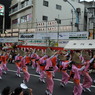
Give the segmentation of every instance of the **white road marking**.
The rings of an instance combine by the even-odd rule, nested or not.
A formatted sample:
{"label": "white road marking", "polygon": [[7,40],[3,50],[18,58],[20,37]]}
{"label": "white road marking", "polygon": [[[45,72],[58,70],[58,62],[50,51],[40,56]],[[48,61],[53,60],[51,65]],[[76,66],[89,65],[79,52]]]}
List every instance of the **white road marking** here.
{"label": "white road marking", "polygon": [[[32,76],[39,77],[39,75],[33,74],[29,74]],[[14,72],[18,72],[14,70],[9,70],[7,71]],[[58,79],[54,78],[54,80],[59,81],[61,81],[61,79]],[[71,81],[67,82],[72,84],[74,82]],[[95,86],[93,84],[91,87],[95,88]],[[22,71],[21,73],[23,73]]]}

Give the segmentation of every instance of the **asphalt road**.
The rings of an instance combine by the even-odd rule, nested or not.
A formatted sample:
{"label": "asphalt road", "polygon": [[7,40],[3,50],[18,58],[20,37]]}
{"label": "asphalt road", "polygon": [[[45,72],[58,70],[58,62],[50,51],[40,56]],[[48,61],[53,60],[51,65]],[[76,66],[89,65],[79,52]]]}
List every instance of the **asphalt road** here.
{"label": "asphalt road", "polygon": [[[9,71],[8,71],[6,75],[4,73],[2,77],[4,79],[0,80],[0,93],[4,87],[9,86],[10,86],[13,91],[16,87],[20,86],[21,81],[22,83],[23,77],[23,73],[21,73],[21,78],[18,78],[15,73],[16,73],[16,66],[13,64],[8,64]],[[39,82],[39,74],[38,76],[35,72],[35,68],[34,71],[29,65],[29,71],[31,75],[30,80],[27,84],[28,87],[33,89],[33,95],[45,95],[46,84]],[[60,85],[61,77],[61,73],[59,72],[57,72],[55,77],[54,80],[54,90],[53,95],[72,95],[73,87],[74,85],[72,81],[69,82],[65,87],[61,87]],[[93,84],[91,88],[91,91],[93,92],[87,92],[89,91],[83,92],[83,94],[81,95],[95,95],[95,85]],[[91,74],[92,79],[95,79],[95,74]]]}

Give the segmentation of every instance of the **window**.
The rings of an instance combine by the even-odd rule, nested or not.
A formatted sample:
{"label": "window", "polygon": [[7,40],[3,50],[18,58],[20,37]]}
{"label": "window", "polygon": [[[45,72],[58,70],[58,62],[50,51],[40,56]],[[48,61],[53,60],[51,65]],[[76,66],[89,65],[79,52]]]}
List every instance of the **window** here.
{"label": "window", "polygon": [[48,7],[48,1],[43,1],[43,5],[47,7]]}
{"label": "window", "polygon": [[20,22],[23,23],[27,21],[27,14],[26,16],[22,16]]}
{"label": "window", "polygon": [[61,25],[61,20],[56,18],[55,19],[59,25],[60,23]]}
{"label": "window", "polygon": [[28,14],[27,17],[27,21],[31,21],[32,19],[32,14]]}
{"label": "window", "polygon": [[62,6],[61,5],[57,5],[56,3],[56,9],[61,10],[62,10]]}
{"label": "window", "polygon": [[48,17],[47,16],[43,16],[42,19],[42,20],[47,21],[48,21]]}
{"label": "window", "polygon": [[12,24],[18,24],[18,19],[14,19],[13,21],[12,19]]}
{"label": "window", "polygon": [[28,14],[26,15],[21,17],[20,22],[23,23],[29,21],[33,20],[32,19],[32,14]]}
{"label": "window", "polygon": [[26,0],[26,6],[29,5],[29,0]]}
{"label": "window", "polygon": [[14,12],[18,10],[18,5],[16,5],[12,7],[12,12]]}
{"label": "window", "polygon": [[25,2],[21,2],[21,8],[25,7]]}

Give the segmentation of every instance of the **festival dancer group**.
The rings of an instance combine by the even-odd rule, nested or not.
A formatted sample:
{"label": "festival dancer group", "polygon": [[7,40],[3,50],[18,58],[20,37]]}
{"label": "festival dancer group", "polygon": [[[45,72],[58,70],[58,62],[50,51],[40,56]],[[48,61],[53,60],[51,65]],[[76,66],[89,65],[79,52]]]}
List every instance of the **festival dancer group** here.
{"label": "festival dancer group", "polygon": [[[89,90],[87,91],[91,92],[90,88],[94,80],[92,80],[91,76],[89,74],[90,67],[93,63],[93,67],[95,65],[94,61],[95,59],[95,55],[94,55],[91,57],[88,52],[89,51],[83,50],[82,52],[78,51],[69,51],[69,52],[65,50],[55,50],[55,51],[50,49],[50,48],[45,49],[47,50],[31,49],[25,49],[23,50],[19,49],[15,50],[16,54],[16,55],[12,62],[14,62],[17,68],[16,76],[18,77],[22,77],[21,74],[22,71],[24,75],[24,76],[22,81],[24,85],[29,82],[30,78],[30,73],[28,71],[28,67],[31,66],[31,69],[35,69],[37,71],[35,72],[39,74],[39,81],[45,83],[46,83],[46,92],[45,90],[46,95],[53,95],[54,83],[54,78],[56,73],[59,72],[62,74],[62,78],[60,84],[63,88],[64,87],[68,84],[69,81],[73,81],[74,85],[74,87],[73,92],[72,90],[73,95],[82,95],[83,91]],[[7,69],[7,64],[11,54],[11,50],[6,50],[6,53],[3,49],[0,53],[0,79],[2,79],[2,73],[7,74],[8,68]],[[80,80],[82,80],[82,83],[80,83]],[[80,77],[83,76],[83,78]]]}

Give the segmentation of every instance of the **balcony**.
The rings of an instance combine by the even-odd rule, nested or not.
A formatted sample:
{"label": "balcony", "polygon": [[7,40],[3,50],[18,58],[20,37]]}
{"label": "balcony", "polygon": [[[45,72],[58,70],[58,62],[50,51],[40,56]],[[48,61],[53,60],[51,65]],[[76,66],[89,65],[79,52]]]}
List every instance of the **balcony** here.
{"label": "balcony", "polygon": [[[19,4],[18,5],[18,6],[14,8],[15,7],[11,7],[11,10],[9,16],[11,16],[18,13],[31,7],[33,7],[33,5],[31,1],[27,2],[22,2]],[[14,6],[15,6],[15,5],[14,4]]]}

